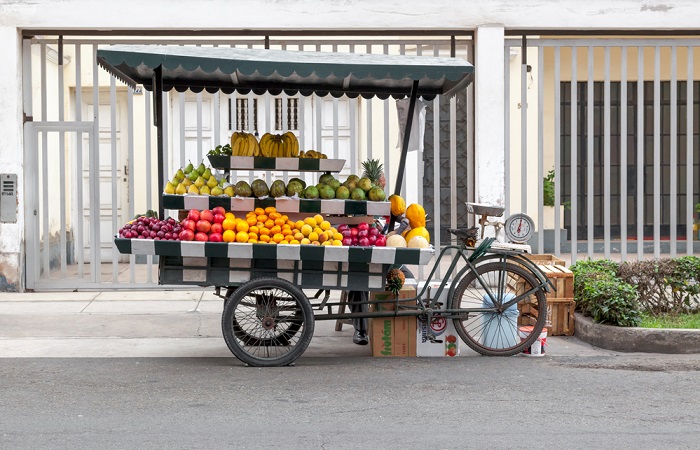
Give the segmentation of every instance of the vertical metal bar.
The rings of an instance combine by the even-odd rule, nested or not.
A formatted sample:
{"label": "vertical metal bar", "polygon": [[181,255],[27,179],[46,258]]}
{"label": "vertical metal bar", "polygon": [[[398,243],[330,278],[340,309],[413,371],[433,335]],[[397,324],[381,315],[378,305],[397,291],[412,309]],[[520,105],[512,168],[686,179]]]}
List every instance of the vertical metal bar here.
{"label": "vertical metal bar", "polygon": [[539,236],[537,252],[541,254],[544,253],[544,244],[545,234],[543,225],[544,219],[544,204],[543,200],[544,194],[543,187],[544,167],[544,122],[543,118],[544,114],[544,48],[538,46],[537,50],[538,56],[537,76],[538,80],[537,87],[538,106],[537,123],[538,133],[537,182],[537,193],[539,201],[537,203]]}
{"label": "vertical metal bar", "polygon": [[[185,163],[186,153],[186,119],[185,108],[186,110],[185,93],[183,92],[178,93],[179,107],[179,129],[180,151],[180,167],[184,167],[188,164]],[[193,165],[198,165],[198,162],[193,162]]]}
{"label": "vertical metal bar", "polygon": [[[84,227],[83,194],[84,190],[83,157],[83,139],[82,132],[76,133],[76,146],[75,169],[76,175],[75,179],[76,193],[76,212],[73,214],[76,219],[75,227],[76,231],[75,250],[77,255],[78,269],[78,278],[84,279],[84,251],[85,247],[84,238]],[[80,44],[75,44],[75,51],[75,121],[82,121],[82,78],[81,80],[82,67],[81,54],[82,50]]]}
{"label": "vertical metal bar", "polygon": [[[474,192],[476,184],[475,141],[475,107],[474,84],[472,83],[467,88],[467,141],[468,163],[467,190],[467,201],[471,202],[475,201],[475,196]],[[467,57],[468,61],[474,61],[474,50],[473,41],[469,40],[467,44]],[[475,225],[475,217],[472,215],[467,218],[467,224],[471,226]],[[422,168],[423,163],[422,157],[420,161]]]}
{"label": "vertical metal bar", "polygon": [[[406,198],[406,187],[403,181],[399,184],[400,195],[404,198]],[[399,45],[399,54],[401,55],[405,55],[406,51],[406,47],[404,43],[400,44]],[[410,142],[410,136],[407,136],[409,137],[404,136],[404,140],[408,140],[409,144]],[[390,160],[387,158],[389,157],[385,158],[385,162]],[[401,176],[402,176],[403,179],[403,173]],[[393,190],[396,191],[396,188]],[[404,170],[405,172],[405,168],[404,166]]]}
{"label": "vertical metal bar", "polygon": [[693,220],[694,185],[693,173],[694,155],[693,157],[694,147],[694,110],[694,47],[688,46],[687,67],[686,104],[686,208],[686,253],[690,256],[694,255]]}
{"label": "vertical metal bar", "polygon": [[610,47],[606,46],[604,50],[604,103],[603,107],[604,111],[604,137],[603,148],[604,156],[603,167],[604,171],[603,180],[604,225],[604,254],[606,259],[610,259],[610,241],[611,237],[610,222],[611,213],[610,210],[611,203],[610,199],[611,191],[610,187],[611,183],[611,148],[611,139],[610,135],[611,119],[610,108],[611,110],[610,75]]}
{"label": "vertical metal bar", "polygon": [[561,96],[560,77],[561,73],[560,46],[554,47],[554,169],[555,171],[554,184],[554,252],[558,257],[561,253],[561,239],[559,230],[561,229],[560,205],[561,191],[561,187],[560,178],[562,174],[561,168]]}
{"label": "vertical metal bar", "polygon": [[[373,157],[372,145],[373,137],[373,133],[372,126],[373,122],[372,111],[372,106],[373,102],[372,97],[366,100],[366,111],[367,147],[367,152],[366,157],[369,159]],[[372,54],[372,46],[369,44],[366,45],[366,50],[368,54]],[[388,183],[389,180],[388,175],[389,173],[385,173],[385,177]]]}
{"label": "vertical metal bar", "polygon": [[[167,91],[161,91],[162,100],[161,101],[161,114],[162,134],[162,151],[158,153],[162,159],[159,163],[159,174],[162,178],[156,188],[156,194],[160,205],[162,206],[162,191],[165,185],[165,180],[170,179],[171,170],[168,166],[172,160],[172,153],[170,147],[169,140],[170,130],[168,113],[170,108],[169,95]],[[165,217],[164,212],[159,210],[159,217]]]}
{"label": "vertical metal bar", "polygon": [[90,202],[91,246],[91,264],[92,280],[95,284],[101,282],[101,235],[100,231],[101,225],[100,180],[100,134],[99,111],[99,68],[96,62],[96,56],[98,45],[94,44],[92,49],[93,88],[93,135],[90,141],[90,186],[91,198]]}
{"label": "vertical metal bar", "polygon": [[[117,139],[116,130],[117,124],[116,115],[117,117],[116,104],[116,80],[114,76],[110,76],[110,130],[111,152],[111,186],[112,226],[111,235],[113,236],[117,234],[119,226],[118,222],[117,209],[118,204],[117,187],[118,183],[117,178],[117,166],[119,162],[117,159],[117,147],[116,143]],[[116,246],[112,246],[112,275],[114,284],[118,283],[118,253]]]}
{"label": "vertical metal bar", "polygon": [[[60,266],[61,276],[65,277],[67,272],[66,268],[67,262],[67,229],[66,210],[67,206],[66,189],[66,185],[69,181],[66,176],[66,163],[65,132],[59,131],[59,179],[60,201],[60,234],[59,238],[60,244]],[[58,51],[58,121],[65,121],[64,77],[63,56],[63,36],[59,36]]]}
{"label": "vertical metal bar", "polygon": [[678,137],[677,126],[677,47],[671,46],[671,58],[670,101],[670,176],[669,180],[670,186],[669,194],[670,208],[670,255],[672,258],[676,257],[677,251],[677,226],[678,220],[677,213],[677,176],[678,168],[677,141]]}
{"label": "vertical metal bar", "polygon": [[[28,122],[23,126],[24,148],[24,165],[23,182],[25,194],[24,201],[25,233],[25,245],[26,259],[25,268],[27,289],[34,289],[38,280],[38,270],[39,266],[38,255],[39,240],[36,233],[37,225],[35,215],[39,207],[36,202],[36,191],[32,191],[28,186],[37,186],[37,179],[38,167],[36,163],[37,151],[37,135],[33,123]],[[22,41],[22,85],[23,105],[22,110],[25,116],[33,116],[32,97],[32,45],[30,40],[26,39]]]}
{"label": "vertical metal bar", "polygon": [[587,207],[587,252],[589,257],[592,258],[594,254],[594,151],[594,113],[595,109],[594,100],[594,47],[588,46],[588,67],[587,90],[587,149],[586,153],[587,157],[587,187],[586,191]]}
{"label": "vertical metal bar", "polygon": [[577,187],[578,179],[578,144],[579,134],[578,123],[577,74],[577,58],[578,48],[572,45],[571,78],[570,94],[571,98],[570,107],[571,113],[570,122],[571,148],[570,171],[571,184],[570,188],[571,194],[571,260],[572,264],[576,262],[578,253],[578,232],[577,228],[578,220],[578,191]]}
{"label": "vertical metal bar", "polygon": [[211,147],[215,147],[220,144],[222,140],[221,131],[221,115],[220,113],[221,93],[222,92],[218,91],[213,94],[214,123],[213,136],[211,144]]}
{"label": "vertical metal bar", "polygon": [[654,184],[654,217],[654,258],[660,258],[660,229],[661,207],[661,173],[660,169],[661,137],[661,126],[660,119],[661,115],[660,92],[660,48],[657,44],[654,48],[654,126],[653,172]]}
{"label": "vertical metal bar", "polygon": [[[355,174],[357,169],[358,153],[356,136],[358,135],[356,115],[357,113],[357,102],[360,97],[352,98],[346,96],[349,106],[349,118],[350,140],[350,148],[348,156],[350,160],[350,168],[351,174]],[[350,43],[350,53],[355,54],[355,45]]]}
{"label": "vertical metal bar", "polygon": [[620,245],[621,259],[623,262],[627,260],[627,247],[628,243],[627,236],[627,192],[628,188],[627,171],[627,154],[628,150],[627,139],[627,112],[628,106],[627,87],[627,58],[628,48],[623,46],[621,50],[620,111],[620,204]]}
{"label": "vertical metal bar", "polygon": [[638,67],[637,90],[637,128],[636,132],[637,140],[637,156],[636,160],[637,172],[637,181],[636,185],[637,189],[637,254],[638,260],[642,260],[644,251],[644,159],[645,137],[644,116],[644,47],[638,47]]}
{"label": "vertical metal bar", "polygon": [[[197,164],[203,162],[203,146],[202,139],[203,141],[202,118],[202,103],[203,97],[202,92],[196,93],[196,125],[197,147]],[[159,186],[159,189],[162,189],[162,186]]]}
{"label": "vertical metal bar", "polygon": [[[390,154],[389,129],[390,131],[389,116],[390,113],[389,108],[389,104],[388,100],[383,102],[384,112],[384,122],[383,126],[384,132],[384,151],[383,153],[384,157],[384,161],[390,161]],[[390,164],[385,164],[385,178],[388,186],[391,186],[392,181],[391,174],[392,170]],[[383,54],[389,54],[389,48],[387,44],[383,44]],[[401,191],[394,189],[394,192],[398,194]],[[387,188],[391,191],[391,187]]]}
{"label": "vertical metal bar", "polygon": [[[433,102],[433,191],[434,213],[433,221],[434,227],[434,245],[437,250],[441,249],[441,209],[440,162],[441,144],[440,135],[441,131],[440,124],[440,96],[436,96]],[[438,266],[436,270],[436,276],[441,280],[441,268]],[[439,48],[437,44],[434,47],[434,56],[439,56]]]}
{"label": "vertical metal bar", "polygon": [[331,154],[333,158],[338,158],[339,148],[339,127],[338,123],[339,117],[339,103],[338,98],[333,97],[332,102],[333,131],[333,146]]}
{"label": "vertical metal bar", "polygon": [[[456,117],[457,111],[456,98],[454,95],[450,100],[450,187],[451,197],[450,206],[451,228],[457,228],[457,155],[457,124]],[[417,90],[417,80],[415,86]]]}
{"label": "vertical metal bar", "polygon": [[[134,217],[135,187],[134,184],[134,121],[133,98],[133,90],[128,88],[127,95],[127,131],[128,159],[127,163],[128,167],[128,207],[127,218],[130,219]],[[135,255],[129,255],[130,265],[130,283],[135,283]]]}
{"label": "vertical metal bar", "polygon": [[521,47],[521,101],[520,99],[521,107],[520,113],[521,125],[521,211],[526,213],[528,211],[527,182],[528,161],[527,152],[527,79],[528,74],[527,69],[527,43],[526,36],[523,36]]}
{"label": "vertical metal bar", "polygon": [[[42,150],[41,173],[40,178],[42,189],[42,207],[41,216],[43,233],[42,234],[42,265],[44,276],[48,277],[50,273],[50,241],[49,218],[49,198],[48,187],[49,183],[48,162],[48,136],[45,130],[42,134]],[[41,74],[41,115],[42,121],[48,121],[47,100],[47,85],[46,62],[46,46],[43,42],[40,47],[41,62],[40,66]]]}
{"label": "vertical metal bar", "polygon": [[[510,83],[510,52],[511,48],[507,40],[504,55],[504,73],[505,77],[504,86],[504,147],[505,159],[504,163],[505,177],[505,218],[511,214],[511,162],[511,155],[510,140],[511,136],[510,119]],[[478,198],[478,191],[475,196]]]}
{"label": "vertical metal bar", "polygon": [[[151,143],[151,129],[152,125],[151,116],[151,96],[145,93],[144,97],[145,113],[144,111],[145,122],[145,158],[146,184],[145,188],[146,194],[146,207],[148,210],[152,209],[152,161],[153,155]],[[147,255],[146,260],[147,261],[146,270],[147,283],[152,283],[152,265],[153,259],[151,255]]]}
{"label": "vertical metal bar", "polygon": [[399,195],[402,187],[406,160],[410,137],[417,96],[419,81],[414,79],[412,86],[409,103],[409,108],[407,114],[407,118],[402,145],[400,158],[394,190],[394,195]]}
{"label": "vertical metal bar", "polygon": [[[247,102],[248,106],[247,110],[248,118],[248,128],[246,131],[250,133],[254,133],[258,123],[255,123],[256,117],[256,101],[254,98],[252,91],[247,94]],[[248,183],[251,183],[254,179],[255,175],[253,170],[248,170]],[[264,97],[266,104],[266,109],[265,113],[269,116],[270,112],[269,103],[269,97]],[[269,117],[266,119],[269,120]]]}
{"label": "vertical metal bar", "polygon": [[[164,110],[164,104],[162,66],[158,66],[154,70],[153,92],[154,96],[154,114],[156,126],[157,140],[157,168],[158,176],[157,193],[164,185],[164,164],[166,147],[165,149]],[[163,196],[159,195],[159,217],[164,217],[164,211],[162,197]]]}

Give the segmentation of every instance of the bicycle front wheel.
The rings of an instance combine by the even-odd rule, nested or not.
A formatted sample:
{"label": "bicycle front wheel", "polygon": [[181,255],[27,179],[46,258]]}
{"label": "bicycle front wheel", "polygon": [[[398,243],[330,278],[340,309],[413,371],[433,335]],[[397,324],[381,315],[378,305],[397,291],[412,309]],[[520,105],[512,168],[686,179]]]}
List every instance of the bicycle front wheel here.
{"label": "bicycle front wheel", "polygon": [[[546,320],[547,310],[545,295],[543,289],[536,289],[540,284],[534,276],[522,266],[507,262],[491,262],[476,267],[460,281],[451,300],[451,308],[470,311],[462,317],[454,320],[455,328],[465,344],[480,354],[491,356],[510,356],[521,352],[527,348],[539,337]],[[505,306],[510,302],[517,299],[511,306]]]}

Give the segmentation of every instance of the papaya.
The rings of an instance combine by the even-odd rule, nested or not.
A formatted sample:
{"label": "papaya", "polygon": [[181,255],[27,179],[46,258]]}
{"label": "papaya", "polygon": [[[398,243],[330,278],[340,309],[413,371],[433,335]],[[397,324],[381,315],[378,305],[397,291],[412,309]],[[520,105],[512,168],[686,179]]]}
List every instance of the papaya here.
{"label": "papaya", "polygon": [[406,211],[406,206],[405,201],[400,195],[392,194],[388,199],[391,203],[391,211],[392,215],[397,216],[403,215]]}
{"label": "papaya", "polygon": [[411,228],[425,227],[426,223],[426,217],[424,208],[419,204],[414,203],[409,206],[406,210],[406,217],[409,221]]}
{"label": "papaya", "polygon": [[426,241],[430,242],[430,237],[429,233],[426,228],[421,226],[422,227],[411,228],[409,232],[405,235],[405,241],[410,242],[414,236],[419,236],[423,237]]}

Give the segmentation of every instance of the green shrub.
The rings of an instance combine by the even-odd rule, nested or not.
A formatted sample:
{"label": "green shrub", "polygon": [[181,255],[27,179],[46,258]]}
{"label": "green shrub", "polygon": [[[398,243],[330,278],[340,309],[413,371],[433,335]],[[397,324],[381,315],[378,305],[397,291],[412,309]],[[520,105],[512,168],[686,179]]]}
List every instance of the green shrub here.
{"label": "green shrub", "polygon": [[574,281],[574,295],[577,299],[583,295],[583,288],[588,282],[602,278],[615,277],[619,268],[619,264],[613,261],[604,259],[598,260],[586,260],[577,262],[570,267],[575,276]]}

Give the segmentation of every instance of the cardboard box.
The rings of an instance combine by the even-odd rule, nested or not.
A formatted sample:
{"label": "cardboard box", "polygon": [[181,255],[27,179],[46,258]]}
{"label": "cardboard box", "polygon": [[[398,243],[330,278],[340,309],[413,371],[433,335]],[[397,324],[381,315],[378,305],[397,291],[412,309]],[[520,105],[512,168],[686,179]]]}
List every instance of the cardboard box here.
{"label": "cardboard box", "polygon": [[[416,355],[419,357],[450,357],[459,356],[461,349],[461,341],[456,332],[453,321],[438,317],[433,319],[429,327],[426,321],[417,320],[416,345]],[[446,309],[450,285],[448,282],[443,290],[438,300],[440,309]],[[433,296],[441,282],[432,282],[428,284],[429,289],[425,292],[426,299]],[[435,334],[435,340],[432,341],[427,338],[429,329]],[[419,291],[423,288],[424,283],[420,282],[418,287]]]}
{"label": "cardboard box", "polygon": [[[416,317],[401,316],[397,317],[390,317],[374,318],[370,320],[370,342],[373,356],[380,357],[394,356],[403,357],[409,357],[416,356]],[[398,304],[415,305],[416,290],[414,286],[404,286],[399,293],[399,299],[409,299]],[[370,311],[395,311],[396,303],[379,303],[370,305]],[[384,300],[393,298],[393,293],[380,291],[370,293],[370,300]]]}

